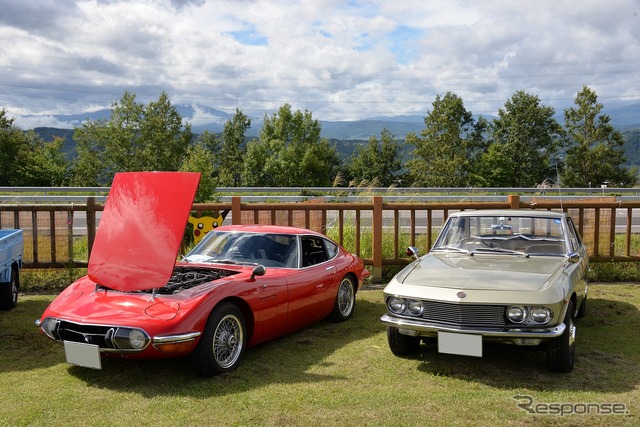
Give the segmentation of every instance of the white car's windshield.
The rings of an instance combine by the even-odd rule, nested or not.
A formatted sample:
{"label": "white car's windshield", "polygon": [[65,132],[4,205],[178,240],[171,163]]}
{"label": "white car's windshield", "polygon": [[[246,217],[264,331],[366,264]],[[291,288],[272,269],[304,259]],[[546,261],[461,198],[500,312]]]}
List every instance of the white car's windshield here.
{"label": "white car's windshield", "polygon": [[538,255],[554,255],[563,256],[568,252],[562,218],[556,218],[520,216],[479,216],[454,216],[448,220],[433,248],[434,251],[442,251],[451,250],[473,254],[484,253]]}
{"label": "white car's windshield", "polygon": [[189,262],[212,262],[236,264],[260,264],[272,267],[288,267],[293,268],[298,265],[298,246],[296,237],[292,235],[212,231],[184,257]]}

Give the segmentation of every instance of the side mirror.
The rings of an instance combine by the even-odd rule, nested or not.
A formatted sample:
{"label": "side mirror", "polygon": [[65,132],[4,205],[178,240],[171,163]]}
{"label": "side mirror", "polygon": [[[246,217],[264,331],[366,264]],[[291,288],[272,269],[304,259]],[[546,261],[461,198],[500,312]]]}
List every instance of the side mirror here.
{"label": "side mirror", "polygon": [[419,257],[419,252],[417,248],[412,246],[409,246],[406,251],[406,255],[415,257],[415,259],[418,259]]}
{"label": "side mirror", "polygon": [[574,263],[578,263],[580,260],[580,254],[577,252],[573,252],[567,255],[569,262]]}
{"label": "side mirror", "polygon": [[262,265],[257,265],[253,270],[250,279],[251,281],[255,280],[255,276],[263,276],[266,272],[266,268]]}

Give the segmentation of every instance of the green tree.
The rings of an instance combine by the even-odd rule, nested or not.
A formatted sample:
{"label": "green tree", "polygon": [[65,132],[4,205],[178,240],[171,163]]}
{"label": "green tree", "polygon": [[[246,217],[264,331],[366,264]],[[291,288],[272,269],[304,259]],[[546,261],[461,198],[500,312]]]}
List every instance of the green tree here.
{"label": "green tree", "polygon": [[137,102],[133,93],[125,92],[120,101],[114,103],[109,120],[88,121],[74,131],[74,136],[77,146],[78,156],[74,169],[74,182],[79,185],[97,185],[110,183],[115,173],[121,171],[175,171],[179,169],[187,152],[188,146],[192,139],[191,125],[182,123],[182,118],[171,104],[166,93],[162,92],[157,101],[153,101],[146,105]]}
{"label": "green tree", "polygon": [[499,110],[498,117],[490,124],[490,147],[480,158],[475,174],[478,185],[496,187],[530,187],[542,183],[547,179],[555,176],[555,156],[563,140],[563,129],[553,117],[554,108],[541,105],[539,97],[518,90],[505,104],[504,109]]}
{"label": "green tree", "polygon": [[19,154],[25,150],[27,144],[22,131],[13,125],[15,119],[7,117],[7,112],[3,108],[0,112],[0,186],[9,186],[20,185],[18,176],[16,170],[16,163]]}
{"label": "green tree", "polygon": [[61,186],[68,185],[69,181],[68,171],[69,165],[62,151],[63,138],[56,138],[50,142],[46,142],[33,131],[29,131],[24,134],[26,144],[18,154],[17,160],[16,171],[20,180],[20,185],[27,186]]}
{"label": "green tree", "polygon": [[33,131],[25,132],[13,125],[15,119],[6,117],[6,112],[3,108],[0,112],[0,185],[5,186],[60,186],[68,184],[68,164],[62,151],[62,139],[58,138],[51,142],[45,142]]}
{"label": "green tree", "polygon": [[635,170],[628,170],[622,166],[625,161],[623,148],[624,140],[621,133],[612,127],[609,115],[601,114],[604,105],[598,102],[596,93],[585,85],[575,98],[576,107],[565,110],[565,126],[568,136],[568,145],[562,177],[562,185],[576,187],[584,187],[599,186],[605,183],[612,186],[623,187],[634,185],[637,179]]}
{"label": "green tree", "polygon": [[363,181],[376,184],[383,187],[388,187],[396,184],[402,166],[400,156],[400,144],[394,137],[389,130],[385,128],[381,131],[380,141],[375,136],[370,137],[367,145],[358,147],[352,156],[347,168],[349,177],[355,179],[358,183]]}
{"label": "green tree", "polygon": [[220,148],[216,155],[216,163],[219,165],[218,170],[218,184],[221,186],[229,186],[236,187],[241,185],[244,159],[246,152],[244,145],[246,131],[251,127],[251,120],[239,110],[237,108],[234,117],[230,120],[226,122],[222,134]]}
{"label": "green tree", "polygon": [[285,104],[271,118],[265,115],[264,124],[258,139],[249,142],[244,163],[243,184],[250,186],[326,186],[330,185],[339,165],[339,160],[336,148],[330,144],[328,140],[320,138],[320,125],[318,121],[313,119],[311,113],[298,111],[292,113],[290,104]]}
{"label": "green tree", "polygon": [[201,176],[198,188],[194,200],[195,203],[204,203],[212,200],[216,190],[216,182],[214,176],[214,170],[213,153],[201,142],[192,145],[188,148],[186,156],[180,168],[180,171],[187,172],[200,172]]}
{"label": "green tree", "polygon": [[483,134],[487,126],[486,119],[480,118],[476,121],[471,113],[465,109],[462,99],[448,91],[444,97],[437,96],[433,104],[433,111],[429,112],[424,120],[425,128],[422,132],[420,137],[412,133],[407,135],[407,143],[415,147],[412,154],[412,158],[407,164],[409,179],[413,185],[440,187],[463,187],[471,184],[471,174],[477,158],[486,149],[486,144]]}

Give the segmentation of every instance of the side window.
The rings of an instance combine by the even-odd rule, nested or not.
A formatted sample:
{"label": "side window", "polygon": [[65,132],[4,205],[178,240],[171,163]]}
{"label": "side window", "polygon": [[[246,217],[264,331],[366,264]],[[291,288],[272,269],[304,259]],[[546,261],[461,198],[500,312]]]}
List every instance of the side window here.
{"label": "side window", "polygon": [[333,259],[338,253],[338,246],[334,243],[330,241],[326,240],[325,241],[326,250],[328,257],[328,259]]}
{"label": "side window", "polygon": [[574,251],[578,250],[582,243],[580,236],[571,218],[567,218],[567,221],[570,235],[571,245],[571,250]]}
{"label": "side window", "polygon": [[315,236],[302,236],[302,254],[303,268],[324,262],[328,260],[327,255],[323,241],[323,239]]}

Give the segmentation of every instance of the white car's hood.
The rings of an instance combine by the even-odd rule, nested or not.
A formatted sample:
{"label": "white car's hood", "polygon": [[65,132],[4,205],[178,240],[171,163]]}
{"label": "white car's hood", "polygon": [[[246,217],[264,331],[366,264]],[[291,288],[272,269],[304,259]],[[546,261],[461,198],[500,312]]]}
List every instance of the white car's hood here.
{"label": "white car's hood", "polygon": [[418,286],[430,286],[442,288],[452,288],[464,290],[504,290],[537,291],[541,290],[553,274],[559,271],[566,261],[563,257],[537,256],[528,257],[517,255],[495,254],[476,254],[472,256],[464,254],[439,252],[428,254],[415,264],[413,270],[404,278],[398,277],[399,281],[405,285]]}

